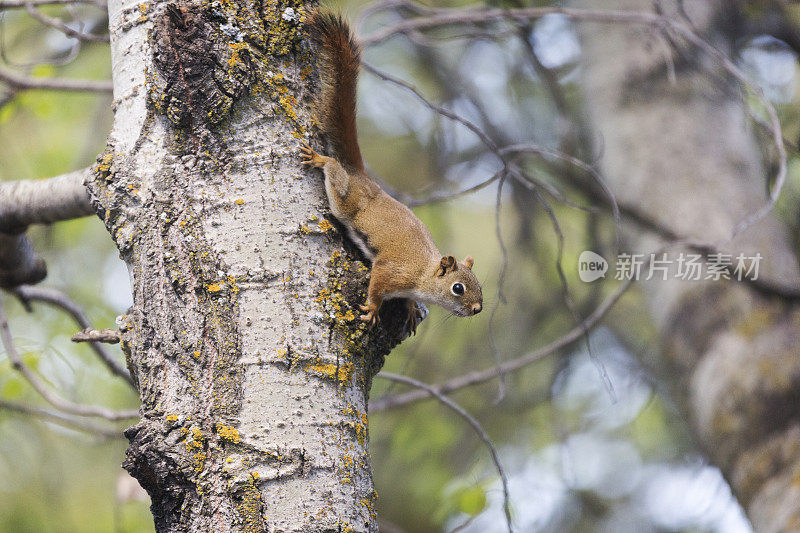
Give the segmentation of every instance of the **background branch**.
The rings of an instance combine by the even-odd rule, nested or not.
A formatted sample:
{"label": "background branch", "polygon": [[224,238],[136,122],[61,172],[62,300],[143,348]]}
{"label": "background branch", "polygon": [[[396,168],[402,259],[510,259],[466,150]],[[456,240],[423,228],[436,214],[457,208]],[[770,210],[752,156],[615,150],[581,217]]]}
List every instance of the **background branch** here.
{"label": "background branch", "polygon": [[72,417],[57,411],[37,407],[9,401],[0,398],[0,409],[25,416],[30,416],[42,419],[46,421],[55,423],[71,429],[82,431],[94,435],[101,435],[108,438],[123,438],[123,433],[121,429],[112,429],[84,420]]}
{"label": "background branch", "polygon": [[80,92],[102,92],[111,93],[113,89],[112,84],[110,80],[94,80],[59,78],[31,77],[17,74],[5,69],[0,69],[0,81],[2,81],[14,89],[20,90],[27,89],[39,89],[65,91]]}
{"label": "background branch", "polygon": [[[27,307],[32,300],[48,304],[67,312],[83,330],[91,329],[92,325],[82,308],[65,294],[57,290],[38,287],[23,286],[18,288],[13,292]],[[114,358],[102,343],[90,340],[89,345],[113,374],[123,378],[133,387],[134,383],[127,369],[119,363]]]}
{"label": "background branch", "polygon": [[83,183],[92,172],[91,166],[86,168],[44,180],[28,180],[0,183],[0,231],[13,232],[37,223],[49,223],[73,219],[94,214],[89,202],[89,195]]}
{"label": "background branch", "polygon": [[69,401],[50,391],[43,381],[24,363],[14,344],[4,308],[0,300],[0,338],[13,367],[21,374],[43,399],[62,412],[83,417],[98,417],[113,421],[138,418],[138,410],[127,410],[117,411],[103,407],[82,405]]}
{"label": "background branch", "polygon": [[54,28],[60,31],[69,37],[76,38],[83,41],[94,42],[103,42],[108,43],[110,39],[108,34],[104,34],[100,35],[84,33],[71,27],[58,18],[48,16],[40,12],[32,4],[26,4],[26,10],[29,15],[43,24]]}
{"label": "background branch", "polygon": [[493,463],[501,479],[503,491],[503,507],[507,526],[509,533],[513,533],[513,523],[510,508],[510,497],[508,485],[508,480],[504,470],[500,462],[496,448],[478,421],[459,405],[449,398],[445,396],[429,385],[410,377],[386,372],[380,372],[378,377],[410,385],[431,396],[452,410],[469,423],[469,424],[485,444],[490,452]]}
{"label": "background branch", "polygon": [[35,253],[31,241],[23,234],[12,234],[0,233],[0,288],[12,288],[20,285],[37,283],[46,277],[47,269],[44,260]]}

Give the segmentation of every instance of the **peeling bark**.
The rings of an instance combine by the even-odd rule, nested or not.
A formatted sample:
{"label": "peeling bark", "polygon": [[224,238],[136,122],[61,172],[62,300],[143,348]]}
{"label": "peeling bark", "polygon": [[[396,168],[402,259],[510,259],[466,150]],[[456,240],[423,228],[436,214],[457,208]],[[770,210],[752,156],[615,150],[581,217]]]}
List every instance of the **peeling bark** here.
{"label": "peeling bark", "polygon": [[296,153],[299,140],[314,136],[309,110],[315,78],[311,51],[301,31],[303,4],[292,0],[268,3],[235,1],[146,3],[118,0],[109,3],[116,117],[106,152],[99,159],[89,186],[93,205],[115,240],[131,274],[135,304],[121,320],[122,345],[142,400],[141,421],[125,433],[130,442],[125,466],[150,494],[157,531],[377,531],[368,447],[367,400],[371,381],[389,350],[403,338],[401,302],[385,309],[383,327],[367,332],[353,308],[363,301],[368,269],[344,243],[329,213],[320,177],[302,170]]}
{"label": "peeling bark", "polygon": [[[674,84],[668,80],[665,49],[650,29],[623,27],[612,29],[588,25],[582,29],[586,48],[586,89],[594,124],[604,139],[603,171],[622,202],[638,206],[660,225],[677,234],[715,243],[729,237],[737,223],[765,203],[767,174],[747,118],[735,90],[724,85],[725,72],[690,47],[684,47],[682,57],[676,57],[677,77]],[[710,460],[722,469],[757,532],[797,531],[800,520],[800,490],[796,485],[800,470],[800,361],[797,357],[800,315],[795,303],[757,294],[752,287],[732,282],[652,281],[643,285],[654,318],[661,328],[666,378]],[[770,216],[724,247],[727,253],[763,254],[759,278],[781,289],[800,287],[797,259],[785,228]],[[685,1],[685,6],[695,25],[729,54],[732,45],[719,30],[723,18],[731,15],[728,2]],[[626,248],[638,253],[651,252],[655,248],[652,237],[629,235]],[[606,8],[652,10],[650,0],[613,0]]]}

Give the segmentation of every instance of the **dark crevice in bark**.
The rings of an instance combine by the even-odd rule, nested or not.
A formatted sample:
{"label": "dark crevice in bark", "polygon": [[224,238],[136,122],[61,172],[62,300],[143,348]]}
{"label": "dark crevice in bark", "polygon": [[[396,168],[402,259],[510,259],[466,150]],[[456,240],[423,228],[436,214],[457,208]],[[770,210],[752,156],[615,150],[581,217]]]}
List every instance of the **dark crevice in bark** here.
{"label": "dark crevice in bark", "polygon": [[153,515],[156,531],[179,531],[186,530],[186,525],[180,518],[184,515],[181,511],[189,494],[194,494],[196,489],[193,483],[183,475],[181,467],[170,456],[163,453],[161,442],[165,436],[160,432],[154,432],[142,424],[126,429],[125,434],[130,443],[123,466],[130,474],[136,478],[152,499],[151,511]]}

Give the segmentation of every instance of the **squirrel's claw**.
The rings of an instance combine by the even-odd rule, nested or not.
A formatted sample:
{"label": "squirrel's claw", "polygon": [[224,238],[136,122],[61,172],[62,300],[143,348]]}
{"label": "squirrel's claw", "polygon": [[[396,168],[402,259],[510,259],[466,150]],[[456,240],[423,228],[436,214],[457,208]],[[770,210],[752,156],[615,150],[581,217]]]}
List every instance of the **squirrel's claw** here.
{"label": "squirrel's claw", "polygon": [[372,306],[366,305],[358,305],[360,310],[366,314],[360,315],[360,319],[368,324],[369,328],[372,328],[380,322],[380,318],[378,314],[378,309]]}
{"label": "squirrel's claw", "polygon": [[301,164],[314,167],[320,168],[324,167],[325,163],[325,158],[317,153],[306,143],[302,143],[300,148],[301,154]]}
{"label": "squirrel's claw", "polygon": [[423,316],[421,310],[416,306],[414,301],[409,301],[408,314],[405,321],[405,327],[408,331],[414,335],[416,335],[417,327],[422,320]]}
{"label": "squirrel's claw", "polygon": [[376,311],[370,311],[365,314],[360,316],[360,318],[363,322],[367,323],[370,329],[377,325],[380,321],[379,317]]}

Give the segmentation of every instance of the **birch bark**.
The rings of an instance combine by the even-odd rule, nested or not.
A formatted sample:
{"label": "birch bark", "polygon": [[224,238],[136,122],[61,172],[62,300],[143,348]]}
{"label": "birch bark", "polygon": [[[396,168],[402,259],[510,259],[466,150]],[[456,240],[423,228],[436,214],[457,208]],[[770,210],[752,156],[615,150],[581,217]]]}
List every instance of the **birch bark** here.
{"label": "birch bark", "polygon": [[114,0],[109,1],[115,117],[107,148],[87,184],[95,208],[114,239],[130,271],[135,305],[119,321],[129,367],[142,397],[141,421],[125,433],[131,443],[124,466],[149,492],[157,531],[376,531],[366,412],[370,384],[386,353],[402,338],[400,318],[387,309],[383,327],[367,333],[352,308],[363,299],[367,269],[343,244],[327,208],[320,176],[300,168],[297,149],[300,139],[314,139],[309,107],[314,83],[313,53],[302,34],[302,2],[293,0],[181,2]]}

